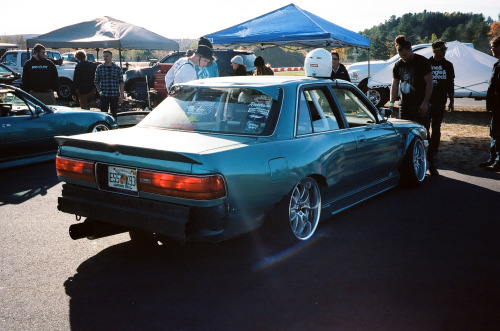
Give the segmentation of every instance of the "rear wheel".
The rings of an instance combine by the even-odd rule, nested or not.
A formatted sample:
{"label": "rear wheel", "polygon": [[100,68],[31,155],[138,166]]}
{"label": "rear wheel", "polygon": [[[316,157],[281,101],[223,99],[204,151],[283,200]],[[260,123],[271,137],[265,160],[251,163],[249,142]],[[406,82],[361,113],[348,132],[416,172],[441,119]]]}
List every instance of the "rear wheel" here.
{"label": "rear wheel", "polygon": [[319,221],[321,208],[321,196],[319,187],[314,179],[307,177],[297,183],[289,195],[288,202],[288,218],[289,228],[294,237],[299,240],[307,240],[313,235],[317,227]]}
{"label": "rear wheel", "polygon": [[402,165],[401,174],[403,183],[416,186],[420,184],[424,181],[427,169],[427,161],[425,149],[423,141],[419,138],[414,138],[410,144],[408,148]]}
{"label": "rear wheel", "polygon": [[59,86],[57,92],[58,97],[60,100],[64,100],[66,101],[71,100],[72,95],[73,91],[73,82],[70,80],[66,78],[61,78],[59,81]]}

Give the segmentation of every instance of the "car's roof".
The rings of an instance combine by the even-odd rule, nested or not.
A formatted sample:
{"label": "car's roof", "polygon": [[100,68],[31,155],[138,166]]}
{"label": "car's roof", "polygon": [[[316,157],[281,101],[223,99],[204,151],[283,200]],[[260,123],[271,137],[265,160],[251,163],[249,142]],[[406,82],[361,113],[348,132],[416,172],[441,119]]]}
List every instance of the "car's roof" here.
{"label": "car's roof", "polygon": [[277,75],[273,76],[229,76],[205,79],[197,80],[186,83],[185,85],[223,86],[259,86],[280,85],[308,83],[323,82],[331,82],[330,78],[317,78],[302,76],[288,76]]}

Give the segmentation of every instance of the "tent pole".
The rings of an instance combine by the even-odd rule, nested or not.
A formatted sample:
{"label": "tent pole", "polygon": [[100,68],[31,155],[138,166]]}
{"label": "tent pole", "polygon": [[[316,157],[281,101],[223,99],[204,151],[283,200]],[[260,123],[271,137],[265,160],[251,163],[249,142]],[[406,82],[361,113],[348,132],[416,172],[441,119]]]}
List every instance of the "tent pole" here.
{"label": "tent pole", "polygon": [[370,78],[370,56],[371,58],[370,48],[368,48],[368,78]]}

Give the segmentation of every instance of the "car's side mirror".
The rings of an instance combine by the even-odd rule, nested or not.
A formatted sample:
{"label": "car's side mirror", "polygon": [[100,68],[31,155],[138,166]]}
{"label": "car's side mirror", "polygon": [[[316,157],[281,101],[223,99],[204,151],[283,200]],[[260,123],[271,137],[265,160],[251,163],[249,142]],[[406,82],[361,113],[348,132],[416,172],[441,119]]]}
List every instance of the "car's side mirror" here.
{"label": "car's side mirror", "polygon": [[42,113],[43,113],[43,111],[41,107],[40,106],[36,106],[35,109],[35,115],[38,116]]}

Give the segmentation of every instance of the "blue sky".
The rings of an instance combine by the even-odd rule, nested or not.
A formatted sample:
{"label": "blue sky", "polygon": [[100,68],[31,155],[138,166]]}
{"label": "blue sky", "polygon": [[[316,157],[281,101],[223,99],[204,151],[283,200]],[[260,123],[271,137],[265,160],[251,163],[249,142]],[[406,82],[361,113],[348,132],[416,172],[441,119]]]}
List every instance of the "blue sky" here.
{"label": "blue sky", "polygon": [[[9,14],[3,15],[0,24],[0,35],[23,34],[42,34],[69,25],[103,16],[110,16],[116,19],[140,26],[171,39],[192,38],[218,31],[264,14],[290,4],[291,0],[273,0],[231,1],[223,0],[161,1],[123,1],[118,7],[115,1],[104,1],[86,0],[79,2],[44,2],[29,0],[18,0],[2,6]],[[500,13],[500,0],[484,0],[480,1],[462,0],[377,1],[369,0],[334,1],[300,0],[292,2],[297,6],[345,28],[357,32],[377,25],[387,20],[393,15],[400,16],[406,13],[417,13],[425,11],[481,13],[486,17],[490,16],[493,20],[497,20]]]}

